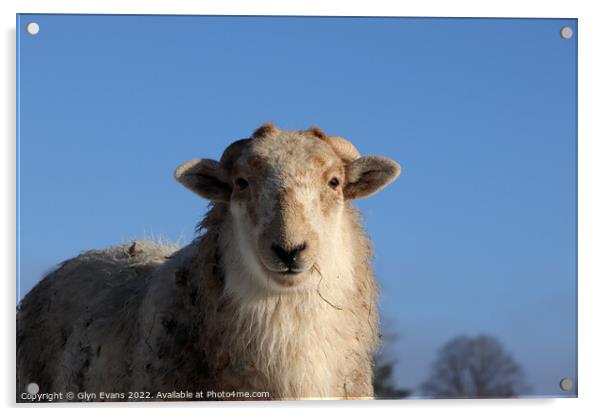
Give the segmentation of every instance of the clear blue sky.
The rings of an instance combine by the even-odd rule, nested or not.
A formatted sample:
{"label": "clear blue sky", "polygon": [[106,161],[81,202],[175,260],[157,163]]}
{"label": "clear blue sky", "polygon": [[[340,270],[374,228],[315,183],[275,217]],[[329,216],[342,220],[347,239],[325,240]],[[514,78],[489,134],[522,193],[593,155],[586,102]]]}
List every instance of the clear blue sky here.
{"label": "clear blue sky", "polygon": [[[151,233],[186,243],[194,237],[194,228],[207,204],[172,180],[173,169],[187,159],[202,157],[218,158],[225,146],[270,119],[283,128],[301,129],[316,124],[330,134],[342,135],[353,141],[363,154],[385,154],[403,165],[403,175],[386,190],[356,204],[364,211],[366,225],[376,247],[375,271],[382,286],[382,315],[399,338],[392,350],[397,359],[396,378],[400,386],[415,389],[424,379],[438,348],[454,335],[486,333],[497,336],[523,366],[535,395],[562,395],[557,385],[561,377],[576,377],[576,160],[576,20],[214,17],[22,15],[19,19],[20,247],[20,298],[51,268],[85,249],[99,248]],[[31,20],[41,24],[38,36],[27,35],[23,26]],[[561,39],[558,31],[568,24],[575,32],[572,40]]]}

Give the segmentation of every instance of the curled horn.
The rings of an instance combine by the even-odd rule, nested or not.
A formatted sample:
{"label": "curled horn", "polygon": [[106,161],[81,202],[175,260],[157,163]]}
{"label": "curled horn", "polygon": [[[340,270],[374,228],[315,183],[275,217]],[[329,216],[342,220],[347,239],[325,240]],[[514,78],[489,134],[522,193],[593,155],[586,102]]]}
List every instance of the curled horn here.
{"label": "curled horn", "polygon": [[252,139],[241,139],[229,145],[224,151],[221,157],[220,162],[223,168],[229,171],[236,160],[239,157],[243,150],[250,141]]}
{"label": "curled horn", "polygon": [[256,138],[268,136],[273,135],[279,132],[279,129],[271,122],[269,122],[264,124],[254,131],[254,132],[251,137],[252,138]]}
{"label": "curled horn", "polygon": [[269,122],[264,124],[257,129],[255,131],[250,138],[239,140],[229,145],[224,151],[220,160],[221,165],[228,171],[232,168],[232,166],[249,143],[254,139],[275,134],[280,131],[273,123]]}
{"label": "curled horn", "polygon": [[337,155],[342,159],[344,163],[348,163],[357,159],[360,158],[360,153],[353,144],[349,141],[339,136],[328,136],[325,140],[334,150]]}

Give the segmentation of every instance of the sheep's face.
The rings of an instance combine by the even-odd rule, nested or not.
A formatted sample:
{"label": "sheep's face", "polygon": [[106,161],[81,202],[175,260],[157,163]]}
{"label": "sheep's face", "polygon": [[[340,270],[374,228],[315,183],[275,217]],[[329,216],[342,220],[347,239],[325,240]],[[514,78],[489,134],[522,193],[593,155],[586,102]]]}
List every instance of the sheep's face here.
{"label": "sheep's face", "polygon": [[361,158],[350,144],[347,153],[339,138],[329,138],[317,129],[298,132],[286,132],[269,125],[258,130],[252,138],[237,142],[228,148],[219,162],[206,160],[188,162],[176,171],[176,178],[190,189],[215,202],[228,204],[229,219],[244,269],[266,286],[278,290],[302,287],[314,271],[320,273],[321,264],[339,253],[338,249],[344,236],[343,221],[346,200],[361,197],[376,192],[399,174],[399,166],[389,159],[378,157]]}
{"label": "sheep's face", "polygon": [[280,132],[281,133],[254,138],[232,168],[233,189],[230,201],[230,211],[233,217],[238,240],[246,255],[246,261],[262,271],[264,275],[283,286],[289,287],[299,285],[308,275],[308,271],[318,266],[319,253],[327,252],[329,244],[337,238],[338,227],[344,206],[343,186],[345,179],[344,164],[328,144],[313,135],[296,133]]}

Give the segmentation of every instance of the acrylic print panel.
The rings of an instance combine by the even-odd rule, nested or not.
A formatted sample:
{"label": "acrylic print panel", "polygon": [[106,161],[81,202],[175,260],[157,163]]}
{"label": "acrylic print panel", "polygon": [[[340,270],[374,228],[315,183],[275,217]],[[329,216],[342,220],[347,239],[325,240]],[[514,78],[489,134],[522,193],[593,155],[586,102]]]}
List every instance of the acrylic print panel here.
{"label": "acrylic print panel", "polygon": [[17,401],[63,401],[350,398],[573,397],[577,396],[576,303],[576,82],[577,21],[573,19],[499,19],[56,15],[18,15],[18,221]]}

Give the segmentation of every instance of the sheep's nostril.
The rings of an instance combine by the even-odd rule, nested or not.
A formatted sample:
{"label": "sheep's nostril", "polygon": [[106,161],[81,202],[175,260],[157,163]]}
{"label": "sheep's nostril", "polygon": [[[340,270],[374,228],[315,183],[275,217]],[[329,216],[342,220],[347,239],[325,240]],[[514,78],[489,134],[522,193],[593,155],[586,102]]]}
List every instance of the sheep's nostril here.
{"label": "sheep's nostril", "polygon": [[308,243],[304,242],[303,243],[295,247],[294,250],[298,253],[306,249],[307,248],[307,244]]}
{"label": "sheep's nostril", "polygon": [[294,247],[290,249],[285,249],[281,246],[274,244],[273,243],[271,247],[274,252],[280,260],[288,266],[291,267],[297,262],[299,253],[306,249],[307,245],[305,241],[303,243]]}
{"label": "sheep's nostril", "polygon": [[281,247],[273,243],[271,247],[273,251],[277,256],[280,260],[285,261],[287,260],[288,256],[286,251]]}

